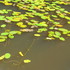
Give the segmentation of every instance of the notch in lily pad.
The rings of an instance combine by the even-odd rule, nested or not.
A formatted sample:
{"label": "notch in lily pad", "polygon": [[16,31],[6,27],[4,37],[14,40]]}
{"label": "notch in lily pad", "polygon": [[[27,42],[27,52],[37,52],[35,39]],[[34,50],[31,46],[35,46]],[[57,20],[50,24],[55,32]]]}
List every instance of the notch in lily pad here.
{"label": "notch in lily pad", "polygon": [[2,24],[1,26],[2,28],[6,27],[6,24]]}

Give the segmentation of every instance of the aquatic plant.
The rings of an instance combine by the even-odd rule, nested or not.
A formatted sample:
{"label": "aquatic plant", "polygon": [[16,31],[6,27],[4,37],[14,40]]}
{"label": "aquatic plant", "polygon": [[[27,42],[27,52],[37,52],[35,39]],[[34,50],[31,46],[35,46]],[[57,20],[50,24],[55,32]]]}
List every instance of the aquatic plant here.
{"label": "aquatic plant", "polygon": [[5,59],[9,59],[11,56],[11,54],[10,53],[6,53],[4,56]]}
{"label": "aquatic plant", "polygon": [[[36,1],[31,0],[27,0],[23,1],[19,0],[3,0],[5,1],[0,1],[0,3],[3,3],[5,5],[10,5],[15,6],[22,10],[23,10],[27,11],[23,14],[21,12],[15,11],[8,9],[9,10],[5,9],[0,10],[0,15],[1,13],[0,17],[0,21],[4,21],[6,23],[1,24],[0,26],[3,30],[4,28],[4,31],[0,33],[0,42],[2,42],[6,41],[7,38],[13,39],[15,36],[15,34],[21,35],[22,32],[31,32],[35,31],[38,32],[33,35],[36,36],[40,36],[42,35],[37,33],[42,33],[46,32],[48,34],[46,38],[47,39],[54,40],[56,38],[61,39],[59,40],[65,41],[64,37],[63,36],[63,35],[70,36],[70,30],[63,28],[64,26],[65,25],[61,24],[60,20],[63,19],[65,19],[69,25],[70,23],[70,12],[66,11],[65,9],[58,5],[59,4],[69,5],[65,2],[58,1],[54,2],[51,2],[51,5],[49,2],[45,2],[45,0],[34,0]],[[10,25],[14,24],[13,25],[18,27],[18,30],[13,30],[13,31],[9,29],[8,30],[6,29],[8,24]],[[38,18],[42,21],[39,21],[33,18]],[[10,13],[10,15],[7,14]],[[51,13],[52,11],[52,15]]]}
{"label": "aquatic plant", "polygon": [[6,24],[2,24],[0,27],[2,27],[2,28],[6,27]]}
{"label": "aquatic plant", "polygon": [[0,60],[7,59],[8,59],[12,56],[11,55],[10,53],[5,53],[4,55],[0,56]]}
{"label": "aquatic plant", "polygon": [[39,34],[34,34],[34,36],[38,36],[37,37],[41,35]]}
{"label": "aquatic plant", "polygon": [[31,61],[32,60],[26,59],[22,61],[25,63],[30,63]]}

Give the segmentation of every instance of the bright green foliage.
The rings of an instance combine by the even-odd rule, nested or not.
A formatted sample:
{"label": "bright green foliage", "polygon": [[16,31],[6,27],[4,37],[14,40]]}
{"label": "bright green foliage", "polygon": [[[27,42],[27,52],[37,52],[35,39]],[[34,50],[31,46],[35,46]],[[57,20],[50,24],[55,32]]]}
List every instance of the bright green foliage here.
{"label": "bright green foliage", "polygon": [[57,30],[62,31],[63,34],[68,34],[70,32],[68,30],[63,28],[60,28]]}
{"label": "bright green foliage", "polygon": [[[20,12],[12,10],[8,10],[4,9],[0,10],[0,15],[1,13],[0,17],[0,21],[2,21],[6,22],[0,25],[1,29],[3,29],[3,32],[0,33],[0,42],[2,42],[6,41],[7,37],[11,39],[13,39],[15,36],[15,34],[21,35],[21,32],[32,32],[36,30],[36,32],[41,33],[43,32],[46,33],[47,39],[51,40],[57,38],[63,41],[64,41],[66,40],[62,37],[61,37],[63,34],[67,36],[70,36],[70,31],[68,29],[62,28],[60,27],[64,27],[63,23],[62,25],[60,21],[63,19],[65,19],[68,24],[70,24],[70,12],[66,11],[65,9],[58,5],[59,4],[69,5],[68,4],[68,3],[61,1],[57,1],[49,3],[50,2],[45,2],[45,0],[23,0],[25,1],[19,0],[3,0],[5,1],[0,1],[0,3],[3,3],[5,5],[10,5],[15,6],[22,10],[22,12]],[[7,28],[6,23],[10,23],[9,22],[11,23],[7,25],[11,25],[13,26],[13,25],[20,30],[16,31],[18,30],[15,30],[12,31],[12,29],[5,29]],[[34,34],[34,36],[40,36],[40,34]],[[40,21],[37,20],[40,19]]]}
{"label": "bright green foliage", "polygon": [[39,28],[37,32],[40,33],[44,31],[48,31],[47,30],[46,28]]}
{"label": "bright green foliage", "polygon": [[26,63],[30,63],[32,61],[28,59],[26,59],[22,62]]}
{"label": "bright green foliage", "polygon": [[65,15],[65,19],[70,20],[70,17],[66,16]]}
{"label": "bright green foliage", "polygon": [[1,26],[2,28],[6,27],[6,24],[2,24]]}
{"label": "bright green foliage", "polygon": [[55,31],[55,33],[57,36],[61,36],[61,33],[57,31]]}
{"label": "bright green foliage", "polygon": [[49,31],[48,34],[49,32],[48,36],[51,37],[54,35],[54,31]]}
{"label": "bright green foliage", "polygon": [[5,38],[6,40],[7,36],[2,35],[4,36],[2,36],[1,34],[0,38]]}
{"label": "bright green foliage", "polygon": [[9,34],[21,34],[21,32],[19,31],[10,31]]}
{"label": "bright green foliage", "polygon": [[52,17],[57,18],[57,16],[56,15],[52,15]]}
{"label": "bright green foliage", "polygon": [[42,21],[44,22],[37,23],[34,25],[39,26],[47,27],[48,26],[46,22]]}
{"label": "bright green foliage", "polygon": [[6,20],[5,16],[0,16],[0,20]]}
{"label": "bright green foliage", "polygon": [[68,21],[68,24],[70,24],[70,21]]}
{"label": "bright green foliage", "polygon": [[11,39],[13,39],[14,38],[13,34],[10,34],[7,36]]}
{"label": "bright green foliage", "polygon": [[59,22],[55,22],[52,24],[61,24]]}
{"label": "bright green foliage", "polygon": [[4,38],[2,39],[0,39],[0,42],[3,42],[7,39]]}
{"label": "bright green foliage", "polygon": [[0,34],[4,36],[10,34],[8,32],[4,32]]}
{"label": "bright green foliage", "polygon": [[65,41],[65,38],[61,37],[59,37],[60,40]]}
{"label": "bright green foliage", "polygon": [[9,53],[7,53],[4,55],[5,59],[9,59],[11,56],[11,54]]}

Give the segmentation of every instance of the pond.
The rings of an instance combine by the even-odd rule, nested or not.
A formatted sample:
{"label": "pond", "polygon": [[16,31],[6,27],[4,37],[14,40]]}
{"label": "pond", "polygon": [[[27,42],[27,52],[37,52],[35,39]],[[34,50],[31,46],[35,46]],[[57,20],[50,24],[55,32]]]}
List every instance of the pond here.
{"label": "pond", "polygon": [[[16,37],[15,38],[11,40],[9,39],[5,42],[4,43],[0,43],[0,56],[8,52],[11,53],[12,57],[11,58],[7,60],[5,59],[1,61],[0,62],[0,70],[70,70],[70,38],[68,37],[66,37],[66,41],[54,40],[44,40],[44,36],[40,37],[35,37],[33,36],[34,32],[30,33],[24,33],[21,35],[16,35]],[[5,5],[1,4],[0,5],[0,9],[11,9],[15,11],[19,11],[23,13],[23,11],[18,9],[18,8],[10,6],[5,7]],[[30,59],[31,61],[31,62],[27,64],[23,63],[24,58],[25,59]],[[70,5],[65,6],[63,5],[60,6],[64,8],[69,11],[70,11]],[[22,53],[26,55],[22,57],[23,56],[20,56],[18,52],[22,52]],[[70,29],[70,26],[66,24],[63,24],[66,26],[64,27]],[[17,29],[17,27],[9,27],[12,29]],[[65,20],[64,21],[65,23]]]}

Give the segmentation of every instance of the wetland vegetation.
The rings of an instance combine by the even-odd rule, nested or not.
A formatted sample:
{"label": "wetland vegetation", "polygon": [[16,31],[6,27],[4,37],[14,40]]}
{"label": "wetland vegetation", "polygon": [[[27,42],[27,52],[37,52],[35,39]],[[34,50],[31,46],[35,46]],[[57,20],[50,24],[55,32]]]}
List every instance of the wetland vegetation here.
{"label": "wetland vegetation", "polygon": [[[33,36],[39,37],[43,36],[46,38],[43,40],[55,40],[57,39],[62,41],[66,41],[65,37],[66,39],[66,37],[70,37],[70,30],[66,28],[64,28],[65,24],[68,24],[70,27],[70,12],[66,10],[67,9],[61,7],[60,5],[69,5],[70,7],[70,2],[66,1],[57,1],[53,0],[49,2],[47,1],[49,0],[2,0],[1,2],[0,0],[0,4],[2,4],[6,6],[13,6],[13,8],[16,7],[19,9],[20,9],[24,12],[23,13],[18,11],[15,11],[11,9],[0,9],[0,27],[1,31],[0,32],[0,40],[1,44],[3,42],[5,42],[9,39],[13,39],[17,36],[15,35],[20,35],[21,37],[21,34],[30,32],[34,32]],[[12,56],[11,55],[10,53],[5,53],[4,55],[0,56],[0,60],[7,59],[8,59]],[[19,55],[22,57],[28,52],[32,46],[32,44],[29,49],[29,50],[28,49],[24,55],[20,50]],[[27,63],[31,62],[31,60],[27,59],[26,59],[22,62]],[[18,28],[14,30],[15,29],[11,29],[12,26],[16,27],[14,28],[18,27]],[[65,23],[63,22],[64,20],[65,22]],[[41,20],[38,20],[39,19]]]}

